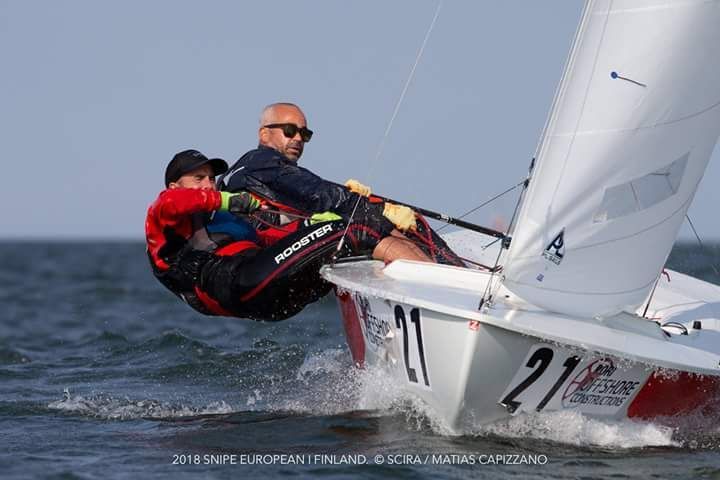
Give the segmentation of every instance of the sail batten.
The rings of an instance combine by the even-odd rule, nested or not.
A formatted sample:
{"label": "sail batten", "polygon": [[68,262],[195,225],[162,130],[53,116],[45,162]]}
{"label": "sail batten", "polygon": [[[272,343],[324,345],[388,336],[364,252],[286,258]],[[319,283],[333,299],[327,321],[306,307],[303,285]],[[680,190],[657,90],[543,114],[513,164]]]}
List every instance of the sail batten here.
{"label": "sail batten", "polygon": [[504,283],[512,291],[529,302],[553,311],[584,316],[602,316],[636,309],[645,299],[664,264],[711,155],[720,130],[720,58],[716,51],[720,45],[720,2],[701,0],[589,0],[538,151],[536,167],[521,207],[506,261]]}

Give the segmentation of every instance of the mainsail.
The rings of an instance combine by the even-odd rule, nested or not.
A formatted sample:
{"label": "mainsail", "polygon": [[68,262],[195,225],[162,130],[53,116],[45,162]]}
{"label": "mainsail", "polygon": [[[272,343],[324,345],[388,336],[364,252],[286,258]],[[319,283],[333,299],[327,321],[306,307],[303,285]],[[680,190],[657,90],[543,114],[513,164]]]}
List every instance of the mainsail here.
{"label": "mainsail", "polygon": [[504,285],[523,299],[551,311],[589,317],[636,310],[647,297],[666,260],[720,133],[720,2],[703,0],[592,0],[587,3],[537,156],[537,165],[522,204],[505,265]]}

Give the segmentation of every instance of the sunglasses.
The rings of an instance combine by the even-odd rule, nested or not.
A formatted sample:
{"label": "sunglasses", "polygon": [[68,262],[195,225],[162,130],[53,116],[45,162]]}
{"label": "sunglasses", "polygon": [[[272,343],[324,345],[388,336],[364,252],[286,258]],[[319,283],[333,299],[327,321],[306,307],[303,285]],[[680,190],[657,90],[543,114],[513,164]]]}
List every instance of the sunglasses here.
{"label": "sunglasses", "polygon": [[281,128],[285,137],[288,138],[292,138],[299,133],[301,138],[303,142],[309,142],[313,135],[313,131],[305,127],[299,127],[292,123],[278,123],[276,124],[270,124],[262,126],[265,128]]}

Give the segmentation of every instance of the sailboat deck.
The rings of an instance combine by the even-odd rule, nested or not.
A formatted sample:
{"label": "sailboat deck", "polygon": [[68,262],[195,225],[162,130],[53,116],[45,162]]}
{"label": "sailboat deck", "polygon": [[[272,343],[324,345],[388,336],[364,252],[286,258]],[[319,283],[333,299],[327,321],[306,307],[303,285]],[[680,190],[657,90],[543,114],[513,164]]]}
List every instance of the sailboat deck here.
{"label": "sailboat deck", "polygon": [[[478,310],[480,299],[490,277],[489,273],[449,266],[407,261],[396,261],[386,267],[380,262],[364,261],[322,267],[322,276],[340,288],[368,296],[381,298],[387,301],[411,305],[448,315],[462,322],[474,321],[559,343],[594,350],[661,367],[714,375],[720,374],[720,334],[709,319],[703,320],[707,328],[685,335],[667,335],[656,322],[642,319],[630,314],[622,314],[603,319],[581,318],[549,312],[522,301],[501,286],[495,294],[496,300],[489,309]],[[655,293],[659,299],[658,305],[664,305],[670,298],[664,299],[664,286]],[[687,310],[683,322],[694,322],[692,310]],[[675,316],[679,315],[681,306],[675,306]],[[677,286],[675,295],[679,295],[684,291]]]}

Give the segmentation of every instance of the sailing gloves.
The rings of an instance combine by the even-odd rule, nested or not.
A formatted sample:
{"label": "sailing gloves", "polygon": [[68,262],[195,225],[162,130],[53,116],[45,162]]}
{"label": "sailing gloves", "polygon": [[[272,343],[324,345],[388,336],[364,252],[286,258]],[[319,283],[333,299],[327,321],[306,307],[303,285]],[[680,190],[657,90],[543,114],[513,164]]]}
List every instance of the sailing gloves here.
{"label": "sailing gloves", "polygon": [[[385,202],[384,205],[383,216],[393,223],[398,230],[405,231],[409,229],[416,230],[416,221],[415,212],[408,207]],[[345,182],[345,186],[351,191],[365,197],[370,197],[371,193],[371,188],[354,179],[350,179]]]}
{"label": "sailing gloves", "polygon": [[260,208],[261,204],[259,200],[250,193],[246,192],[233,193],[227,192],[220,192],[221,198],[221,205],[220,210],[227,211],[235,215],[249,214]]}
{"label": "sailing gloves", "polygon": [[[415,212],[408,207],[385,202],[384,205],[383,216],[393,223],[398,230],[405,231],[409,229],[416,230],[416,221]],[[371,188],[354,179],[350,179],[345,182],[345,186],[351,191],[365,197],[370,197],[371,193]]]}
{"label": "sailing gloves", "polygon": [[415,212],[407,206],[397,205],[385,201],[384,205],[383,216],[395,225],[399,230],[404,231],[409,229],[414,230],[416,229],[416,221]]}
{"label": "sailing gloves", "polygon": [[354,179],[350,179],[345,182],[345,186],[351,191],[365,197],[369,197],[371,194],[371,188],[362,184],[358,181]]}

